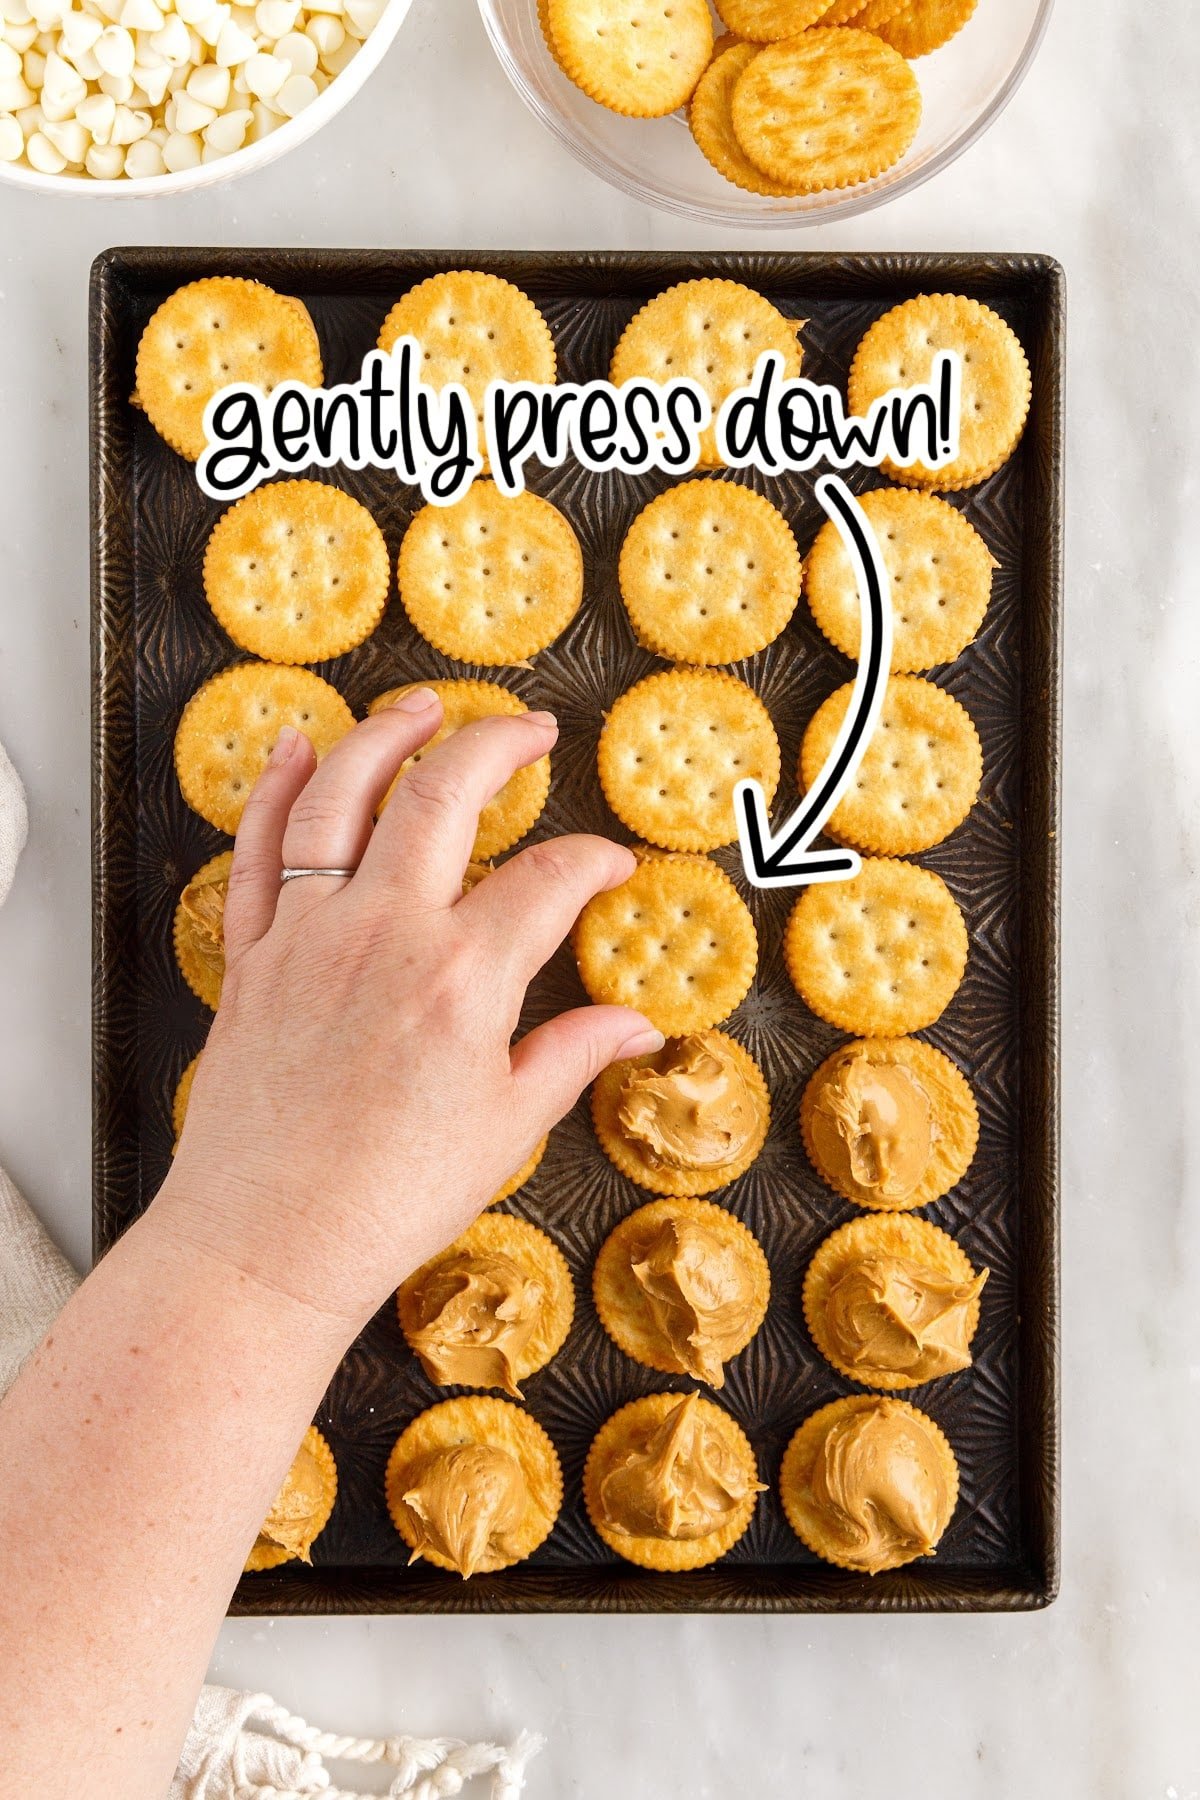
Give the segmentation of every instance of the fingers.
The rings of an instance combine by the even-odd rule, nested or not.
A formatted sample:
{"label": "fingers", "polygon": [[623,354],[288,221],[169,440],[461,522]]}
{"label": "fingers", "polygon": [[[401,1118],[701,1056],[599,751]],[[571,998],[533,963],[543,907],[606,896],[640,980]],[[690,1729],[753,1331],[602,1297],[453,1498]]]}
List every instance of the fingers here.
{"label": "fingers", "polygon": [[237,832],[224,917],[225,954],[227,965],[235,962],[242,952],[265,935],[274,918],[279,895],[284,836],[291,808],[312,774],[317,760],[308,738],[287,725],[281,731],[266,766],[249,796]]}
{"label": "fingers", "polygon": [[[403,762],[428,742],[442,721],[442,707],[436,695],[426,687],[405,693],[395,705],[367,718],[332,748],[294,802],[283,838],[282,862],[288,868],[358,868],[370,841],[375,811]],[[287,884],[286,903],[289,908],[311,906],[347,884],[332,878],[321,877]]]}
{"label": "fingers", "polygon": [[545,1133],[568,1112],[585,1088],[612,1062],[652,1053],[662,1048],[665,1039],[642,1014],[625,1007],[590,1005],[564,1013],[533,1030],[514,1047],[510,1057],[514,1077],[535,1128]]}
{"label": "fingers", "polygon": [[[637,867],[633,852],[604,838],[579,834],[561,837],[531,846],[506,862],[462,899],[457,910],[473,932],[488,938],[492,956],[502,961],[524,988],[559,946],[592,896],[624,883]],[[513,920],[520,920],[520,931],[513,931]]]}
{"label": "fingers", "polygon": [[407,893],[420,905],[444,907],[461,898],[462,877],[473,848],[480,810],[500,791],[515,772],[547,754],[557,737],[557,724],[549,713],[527,713],[489,718],[461,727],[407,770],[381,816],[364,861],[364,872],[396,885],[402,882]]}

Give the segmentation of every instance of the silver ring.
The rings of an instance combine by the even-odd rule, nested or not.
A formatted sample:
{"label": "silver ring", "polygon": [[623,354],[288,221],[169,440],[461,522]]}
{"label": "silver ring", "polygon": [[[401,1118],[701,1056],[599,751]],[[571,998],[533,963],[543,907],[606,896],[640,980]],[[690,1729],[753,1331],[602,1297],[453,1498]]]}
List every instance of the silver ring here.
{"label": "silver ring", "polygon": [[289,868],[285,867],[281,870],[280,879],[281,885],[297,879],[315,876],[324,876],[340,878],[351,878],[358,872],[354,868]]}

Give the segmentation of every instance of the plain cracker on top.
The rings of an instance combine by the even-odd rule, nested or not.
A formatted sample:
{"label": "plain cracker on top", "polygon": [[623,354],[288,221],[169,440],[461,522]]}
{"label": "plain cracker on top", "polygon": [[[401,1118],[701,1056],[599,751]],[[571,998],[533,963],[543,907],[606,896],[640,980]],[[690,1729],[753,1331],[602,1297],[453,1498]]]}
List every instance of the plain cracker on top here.
{"label": "plain cracker on top", "polygon": [[[498,716],[516,716],[528,710],[523,701],[510,690],[492,681],[463,679],[459,680],[433,680],[404,684],[377,696],[368,709],[369,715],[384,710],[415,687],[427,687],[437,694],[443,705],[443,722],[430,740],[403,765],[379,810],[383,809],[405,772],[454,732],[481,719]],[[544,808],[550,785],[550,759],[548,755],[518,770],[481,811],[471,860],[481,862],[507,849],[532,828]]]}
{"label": "plain cracker on top", "polygon": [[[928,849],[944,840],[965,820],[978,794],[983,768],[980,741],[969,713],[958,701],[931,682],[917,676],[903,675],[889,679],[881,717],[852,783],[827,822],[827,833],[839,842],[879,854],[901,857]],[[800,780],[803,792],[812,788],[830,753],[850,702],[853,684],[848,682],[828,697],[811,720],[801,745]]]}
{"label": "plain cracker on top", "polygon": [[308,669],[252,661],[230,667],[208,680],[185,706],[175,738],[174,761],[182,792],[189,806],[219,830],[234,834],[250,791],[264,768],[282,727],[288,724],[308,737],[319,759],[354,725],[353,714],[336,689]]}
{"label": "plain cracker on top", "polygon": [[816,23],[829,8],[834,0],[713,0],[716,10],[723,23],[739,38],[754,44],[760,44],[794,36]]}
{"label": "plain cracker on top", "polygon": [[898,162],[913,141],[921,118],[921,90],[907,62],[873,33],[847,28],[828,30],[819,27],[794,39],[766,47],[750,62],[736,84],[731,103],[732,127],[747,156],[773,179],[800,193],[812,193],[868,180]]}
{"label": "plain cracker on top", "polygon": [[[936,496],[903,488],[876,489],[858,497],[880,548],[890,584],[894,623],[891,668],[893,672],[921,671],[954,659],[977,636],[989,603],[995,561],[979,533],[957,508]],[[840,532],[830,520],[821,528],[805,562],[804,589],[812,615],[821,632],[843,653],[857,660],[862,622],[856,578]]]}
{"label": "plain cracker on top", "polygon": [[493,482],[477,481],[463,499],[448,507],[428,505],[415,515],[403,538],[398,563],[400,597],[408,617],[424,638],[447,656],[478,665],[511,665],[521,663],[549,645],[575,616],[583,596],[584,563],[577,537],[563,514],[548,501],[527,490],[513,496],[503,495]]}
{"label": "plain cracker on top", "polygon": [[960,909],[943,880],[931,871],[903,861],[866,857],[858,875],[847,880],[810,886],[803,892],[790,917],[784,939],[785,962],[796,990],[814,1013],[839,1028],[863,1036],[898,1036],[926,1028],[940,1016],[961,984],[968,956],[967,929]]}
{"label": "plain cracker on top", "polygon": [[481,454],[486,452],[483,411],[486,389],[493,380],[522,381],[548,385],[555,382],[557,363],[554,341],[548,325],[535,303],[520,289],[503,278],[483,272],[460,270],[437,274],[417,284],[392,307],[379,330],[378,347],[387,352],[403,335],[418,339],[422,348],[421,378],[436,389],[455,382],[464,388],[475,406]]}
{"label": "plain cracker on top", "polygon": [[648,855],[624,884],[587,902],[571,937],[583,985],[593,1001],[630,1006],[644,1013],[665,1036],[681,1036],[719,1024],[740,1004],[751,986],[757,962],[757,937],[752,916],[727,875],[706,857],[686,854]]}
{"label": "plain cracker on top", "polygon": [[857,348],[848,377],[848,402],[852,414],[863,417],[874,400],[894,388],[930,380],[934,356],[942,350],[958,351],[961,361],[960,453],[954,461],[936,470],[918,462],[904,468],[885,460],[881,467],[892,479],[912,487],[949,491],[972,486],[986,479],[1008,460],[1023,433],[1031,399],[1031,379],[1028,361],[1017,335],[997,313],[977,300],[953,294],[922,294],[889,310],[869,328]]}
{"label": "plain cracker on top", "polygon": [[180,287],[159,306],[142,332],[137,354],[133,403],[141,408],[162,439],[191,461],[197,460],[204,450],[203,415],[208,402],[222,387],[240,381],[269,392],[286,379],[320,387],[323,377],[320,345],[312,319],[301,302],[255,281],[236,277],[210,277]]}
{"label": "plain cracker on top", "polygon": [[719,467],[715,423],[722,401],[752,380],[759,357],[771,349],[781,354],[784,381],[801,373],[799,333],[804,320],[787,320],[764,296],[734,281],[718,278],[703,278],[681,282],[652,298],[634,315],[614,350],[610,375],[616,386],[637,376],[662,383],[674,377],[691,377],[710,396],[714,421],[701,436],[700,466]]}
{"label": "plain cracker on top", "polygon": [[760,48],[757,43],[734,40],[714,57],[697,86],[689,106],[688,123],[698,148],[718,173],[741,190],[769,197],[789,197],[794,191],[785,184],[774,181],[755,165],[745,153],[734,131],[731,110],[732,95],[739,79]]}
{"label": "plain cracker on top", "polygon": [[386,606],[390,579],[389,557],[383,534],[368,510],[350,495],[324,482],[285,479],[256,488],[222,514],[208,540],[203,567],[204,594],[215,617],[237,645],[264,660],[286,664],[311,663],[337,657],[364,641],[377,626]]}
{"label": "plain cracker on top", "polygon": [[775,795],[780,769],[778,740],[766,708],[752,689],[732,675],[720,670],[680,668],[647,676],[615,700],[600,735],[597,769],[605,798],[618,817],[641,838],[666,850],[706,851],[734,842],[738,829],[732,794],[739,779],[755,779],[762,785],[768,806]]}
{"label": "plain cracker on top", "polygon": [[713,54],[714,35],[707,0],[547,0],[545,17],[556,60],[571,80],[594,100],[616,112],[636,117],[658,117],[670,114],[686,103]]}
{"label": "plain cracker on top", "polygon": [[943,46],[963,28],[975,11],[977,0],[907,0],[907,4],[885,23],[874,27],[882,37],[907,58],[918,58]]}
{"label": "plain cracker on top", "polygon": [[618,576],[621,594],[640,644],[669,660],[705,666],[725,664],[751,657],[776,639],[794,612],[802,583],[802,562],[791,526],[770,500],[737,482],[702,478],[667,489],[646,506],[631,525],[621,548]]}

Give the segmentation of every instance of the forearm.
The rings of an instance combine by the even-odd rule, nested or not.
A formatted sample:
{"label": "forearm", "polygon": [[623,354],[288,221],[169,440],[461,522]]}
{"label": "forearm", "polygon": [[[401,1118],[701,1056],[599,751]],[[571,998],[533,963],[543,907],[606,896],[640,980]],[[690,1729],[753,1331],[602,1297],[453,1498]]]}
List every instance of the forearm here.
{"label": "forearm", "polygon": [[163,1800],[217,1631],[251,1544],[353,1328],[314,1313],[247,1274],[196,1258],[153,1207],[83,1285],[0,1407],[0,1740],[5,1743],[5,1785],[50,1797],[77,1791],[73,1773],[87,1767],[89,1800]]}

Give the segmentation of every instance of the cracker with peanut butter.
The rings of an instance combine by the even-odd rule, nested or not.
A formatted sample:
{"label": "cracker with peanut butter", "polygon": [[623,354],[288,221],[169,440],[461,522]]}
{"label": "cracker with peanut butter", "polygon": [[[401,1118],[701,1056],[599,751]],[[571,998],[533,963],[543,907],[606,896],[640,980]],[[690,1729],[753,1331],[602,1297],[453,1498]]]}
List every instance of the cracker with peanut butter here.
{"label": "cracker with peanut butter", "polygon": [[757,964],[757,938],[752,916],[728,876],[706,857],[682,854],[648,855],[625,883],[588,901],[574,929],[572,940],[581,979],[590,997],[596,1002],[630,1006],[644,1013],[663,1034],[675,1037],[703,1031],[725,1019],[747,996]]}
{"label": "cracker with peanut butter", "polygon": [[[891,676],[879,720],[855,776],[826,824],[827,835],[839,842],[882,855],[903,856],[928,849],[944,840],[965,820],[978,795],[984,767],[978,734],[966,708],[935,684],[916,676]],[[811,789],[825,766],[849,706],[854,684],[848,683],[829,696],[811,720],[802,742],[799,769],[801,791]]]}
{"label": "cracker with peanut butter", "polygon": [[172,1156],[177,1148],[183,1131],[189,1104],[193,1082],[203,1052],[198,1052],[185,1067],[176,1086],[172,1103],[172,1123],[174,1138],[172,1149]]}
{"label": "cracker with peanut butter", "polygon": [[767,708],[748,685],[722,670],[680,669],[649,675],[619,697],[607,715],[598,746],[598,776],[609,806],[629,829],[648,842],[668,850],[702,852],[733,843],[738,829],[732,794],[738,781],[751,778],[760,783],[769,806],[778,784],[781,752]]}
{"label": "cracker with peanut butter", "polygon": [[873,1210],[912,1211],[939,1200],[963,1179],[974,1157],[979,1135],[978,1111],[969,1081],[952,1061],[933,1046],[911,1037],[876,1038],[844,1043],[822,1062],[808,1081],[801,1101],[800,1124],[805,1149],[817,1173],[838,1193],[858,1206]]}
{"label": "cracker with peanut butter", "polygon": [[925,1221],[905,1214],[875,1214],[853,1220],[825,1239],[810,1262],[803,1288],[803,1307],[808,1328],[818,1350],[839,1372],[863,1386],[892,1390],[911,1388],[971,1366],[971,1342],[979,1322],[981,1293],[989,1274],[986,1269],[977,1274],[962,1249],[949,1235]]}
{"label": "cracker with peanut butter", "polygon": [[252,1573],[274,1568],[293,1560],[311,1563],[311,1548],[327,1524],[336,1500],[338,1485],[335,1460],[327,1441],[314,1425],[309,1427],[290,1469],[247,1558],[244,1571]]}
{"label": "cracker with peanut butter", "polygon": [[564,1344],[574,1314],[574,1290],[563,1254],[545,1233],[522,1219],[500,1214],[483,1214],[452,1244],[402,1283],[396,1295],[400,1327],[430,1380],[440,1386],[497,1387],[516,1400],[522,1397],[519,1383],[548,1364]]}
{"label": "cracker with peanut butter", "polygon": [[224,914],[233,859],[233,851],[225,851],[206,861],[186,885],[177,904],[173,928],[173,942],[177,963],[190,989],[207,1006],[215,1012],[219,1004],[225,969],[224,938]]}
{"label": "cracker with peanut butter", "polygon": [[786,966],[799,995],[819,1017],[842,1029],[861,1035],[898,1036],[925,1028],[939,1018],[960,985],[967,965],[968,939],[963,915],[941,876],[919,866],[888,858],[863,858],[859,874],[847,880],[810,886],[803,892],[790,917],[783,940]]}
{"label": "cracker with peanut butter", "polygon": [[693,1392],[687,1395],[667,1393],[650,1395],[626,1405],[605,1422],[591,1445],[584,1471],[584,1500],[593,1526],[605,1543],[632,1564],[670,1573],[703,1567],[719,1559],[744,1535],[763,1487],[749,1441],[735,1420],[723,1409]]}
{"label": "cracker with peanut butter", "polygon": [[810,1416],[795,1433],[785,1453],[780,1476],[780,1498],[790,1526],[811,1551],[825,1561],[854,1572],[873,1575],[934,1553],[956,1509],[959,1492],[958,1464],[949,1443],[933,1419],[906,1402],[880,1395],[858,1395],[833,1402]]}
{"label": "cracker with peanut butter", "polygon": [[524,1164],[513,1173],[498,1191],[489,1204],[494,1206],[499,1204],[513,1195],[529,1181],[541,1163],[549,1142],[548,1135],[537,1144]]}
{"label": "cracker with peanut butter", "polygon": [[722,1207],[709,1201],[684,1198],[652,1201],[621,1221],[602,1246],[593,1271],[593,1294],[600,1321],[619,1348],[637,1362],[665,1373],[687,1375],[718,1390],[725,1384],[724,1365],[743,1350],[763,1324],[770,1293],[770,1273],[765,1254],[748,1228]]}
{"label": "cracker with peanut butter", "polygon": [[447,1400],[423,1412],[398,1438],[389,1457],[385,1479],[388,1510],[397,1531],[411,1552],[410,1563],[422,1560],[463,1577],[506,1569],[530,1556],[551,1533],[563,1501],[561,1467],[551,1439],[533,1417],[511,1401],[492,1397],[472,1397]]}
{"label": "cracker with peanut butter", "polygon": [[596,1078],[591,1095],[592,1118],[601,1147],[619,1170],[652,1193],[681,1196],[704,1195],[728,1184],[749,1169],[764,1144],[770,1121],[770,1099],[764,1076],[750,1053],[727,1033],[711,1029],[670,1039],[660,1052],[610,1065]]}

